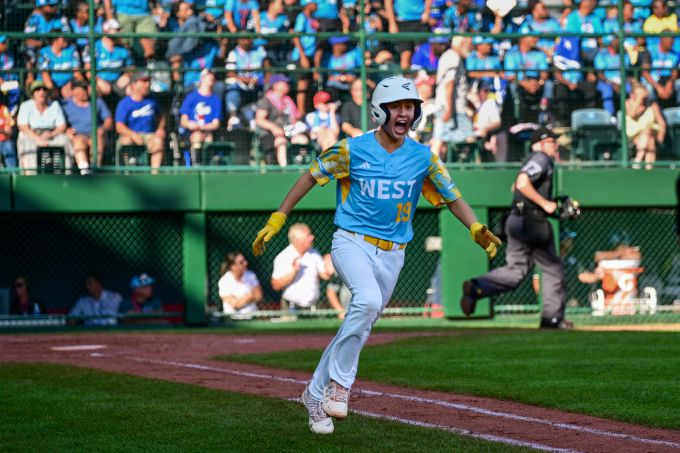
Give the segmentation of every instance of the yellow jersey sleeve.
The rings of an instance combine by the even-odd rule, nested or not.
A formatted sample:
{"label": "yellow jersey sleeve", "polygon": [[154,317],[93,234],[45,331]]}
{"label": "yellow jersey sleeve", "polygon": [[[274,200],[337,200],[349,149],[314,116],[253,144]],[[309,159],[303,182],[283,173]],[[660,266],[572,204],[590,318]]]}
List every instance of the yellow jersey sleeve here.
{"label": "yellow jersey sleeve", "polygon": [[428,174],[424,182],[422,189],[422,194],[426,200],[436,207],[438,207],[462,197],[461,193],[455,185],[442,161],[436,154],[432,153],[428,170]]}
{"label": "yellow jersey sleeve", "polygon": [[321,153],[310,165],[309,171],[316,180],[318,184],[322,186],[334,179],[339,180],[349,176],[350,164],[349,145],[347,139],[343,139]]}

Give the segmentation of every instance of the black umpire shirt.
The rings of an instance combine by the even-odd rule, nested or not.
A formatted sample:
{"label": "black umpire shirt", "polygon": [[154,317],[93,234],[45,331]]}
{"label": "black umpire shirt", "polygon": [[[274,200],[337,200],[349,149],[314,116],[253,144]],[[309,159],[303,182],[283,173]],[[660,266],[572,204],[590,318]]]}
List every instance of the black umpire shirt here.
{"label": "black umpire shirt", "polygon": [[[526,173],[535,189],[547,200],[552,200],[552,190],[554,165],[553,161],[548,155],[541,151],[531,152],[531,155],[525,160],[519,173]],[[520,202],[526,207],[535,208],[541,210],[543,209],[525,197],[519,190],[515,190],[513,198],[513,206],[517,206]]]}

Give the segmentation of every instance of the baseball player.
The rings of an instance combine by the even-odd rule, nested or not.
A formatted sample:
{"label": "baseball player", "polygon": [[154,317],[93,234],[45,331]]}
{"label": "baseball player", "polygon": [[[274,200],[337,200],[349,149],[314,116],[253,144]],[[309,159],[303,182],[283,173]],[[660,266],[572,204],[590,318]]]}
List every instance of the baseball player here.
{"label": "baseball player", "polygon": [[499,239],[480,223],[454,184],[441,160],[425,146],[407,137],[409,130],[415,130],[422,118],[421,101],[413,81],[402,77],[388,77],[377,85],[371,103],[371,113],[381,127],[357,137],[341,140],[321,154],[291,188],[278,210],[270,218],[253,243],[253,251],[256,256],[263,253],[267,242],[280,231],[289,212],[316,184],[324,185],[333,180],[337,181],[337,205],[334,222],[339,229],[334,233],[331,254],[333,263],[342,280],[352,292],[352,297],[342,326],[323,354],[311,380],[301,396],[309,414],[309,427],[313,433],[330,434],[334,428],[332,418],[342,419],[347,416],[350,389],[355,379],[359,356],[372,328],[391,297],[404,261],[405,248],[413,236],[412,220],[420,193],[436,206],[446,204],[453,215],[469,229],[473,240],[486,250],[489,257],[495,256]]}
{"label": "baseball player", "polygon": [[486,274],[464,282],[461,309],[467,317],[475,311],[477,299],[499,294],[516,289],[527,276],[535,261],[543,272],[542,292],[544,304],[540,328],[572,328],[572,323],[564,319],[566,296],[566,288],[563,262],[556,250],[551,227],[546,217],[554,213],[559,208],[552,195],[554,160],[558,153],[557,136],[549,129],[543,127],[534,131],[531,138],[532,153],[524,162],[514,185],[513,205],[505,226],[507,237],[506,266],[494,269]]}

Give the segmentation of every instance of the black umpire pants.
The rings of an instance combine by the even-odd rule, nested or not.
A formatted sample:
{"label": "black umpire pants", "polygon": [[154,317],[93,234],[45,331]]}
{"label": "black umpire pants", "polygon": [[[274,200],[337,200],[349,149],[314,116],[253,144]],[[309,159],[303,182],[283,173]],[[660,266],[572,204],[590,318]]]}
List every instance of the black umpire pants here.
{"label": "black umpire pants", "polygon": [[564,320],[566,294],[565,276],[563,262],[557,253],[554,243],[552,229],[547,228],[549,241],[533,242],[523,216],[513,213],[508,217],[505,227],[507,238],[506,263],[504,267],[497,268],[473,280],[481,291],[480,297],[492,296],[516,289],[527,276],[531,270],[534,263],[538,265],[542,272],[542,283],[541,287],[543,302],[542,318],[551,322]]}

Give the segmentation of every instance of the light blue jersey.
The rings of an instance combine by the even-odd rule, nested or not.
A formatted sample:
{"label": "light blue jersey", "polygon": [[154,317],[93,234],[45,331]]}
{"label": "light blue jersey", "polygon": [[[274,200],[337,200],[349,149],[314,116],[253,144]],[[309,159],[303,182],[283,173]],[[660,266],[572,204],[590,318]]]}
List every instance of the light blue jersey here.
{"label": "light blue jersey", "polygon": [[54,83],[57,87],[61,88],[73,79],[73,70],[80,68],[80,61],[76,50],[74,46],[70,46],[63,49],[59,55],[55,54],[51,46],[47,46],[40,49],[38,60],[38,68],[41,72],[38,75],[38,80],[42,80],[42,71],[48,72]]}
{"label": "light blue jersey", "polygon": [[148,0],[113,0],[112,5],[117,15],[118,14],[128,15],[135,16],[141,16],[148,15],[150,12],[149,4]]}
{"label": "light blue jersey", "polygon": [[408,243],[413,238],[412,219],[421,191],[430,202],[438,206],[456,200],[462,196],[452,181],[442,161],[425,146],[407,137],[400,148],[391,153],[386,152],[375,138],[375,132],[371,131],[358,137],[341,140],[321,154],[310,166],[310,172],[320,185],[325,185],[333,179],[337,179],[337,207],[334,223],[341,229],[403,244]]}

